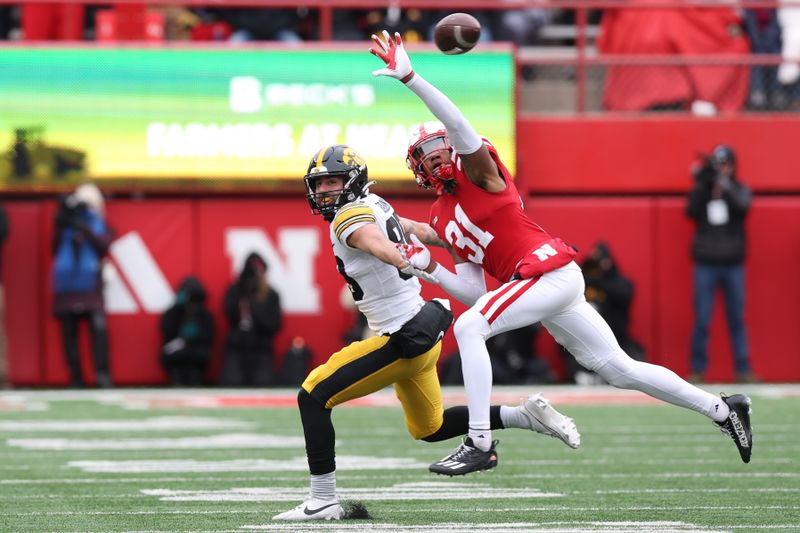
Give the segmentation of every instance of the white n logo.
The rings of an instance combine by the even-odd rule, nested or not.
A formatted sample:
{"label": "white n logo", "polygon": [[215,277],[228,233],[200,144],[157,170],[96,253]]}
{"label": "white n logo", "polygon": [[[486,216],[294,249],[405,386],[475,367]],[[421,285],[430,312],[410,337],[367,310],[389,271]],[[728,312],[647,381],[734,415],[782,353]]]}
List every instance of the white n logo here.
{"label": "white n logo", "polygon": [[[237,276],[250,252],[258,252],[269,264],[269,279],[274,288],[280,293],[283,310],[289,313],[321,313],[320,290],[315,283],[314,260],[319,251],[319,231],[315,228],[285,228],[278,230],[279,245],[277,249],[261,228],[228,228],[225,233],[225,252],[231,259],[231,269],[233,276]],[[160,314],[170,307],[174,300],[174,292],[138,232],[130,232],[112,243],[109,253],[112,261],[105,262],[102,273],[104,281],[104,300],[108,314],[134,314],[142,311],[152,314]]]}
{"label": "white n logo", "polygon": [[557,255],[557,251],[549,244],[546,243],[538,248],[531,253],[536,255],[538,259],[542,262],[546,260],[550,257]]}
{"label": "white n logo", "polygon": [[[174,293],[138,232],[131,232],[112,242],[109,253],[115,264],[104,262],[102,274],[104,281],[104,301],[109,314],[133,314],[139,312],[137,300],[145,312],[154,314],[164,312],[174,301]],[[129,285],[131,290],[125,285],[120,274],[120,269]],[[136,300],[131,291],[136,295]]]}
{"label": "white n logo", "polygon": [[262,228],[228,228],[225,232],[225,252],[231,258],[232,275],[237,275],[241,270],[248,255],[254,251],[264,258],[268,265],[268,275],[271,285],[281,295],[281,306],[284,312],[315,314],[321,312],[320,291],[315,282],[314,269],[314,259],[319,251],[319,229],[311,227],[295,228],[288,227],[277,230],[280,254]]}

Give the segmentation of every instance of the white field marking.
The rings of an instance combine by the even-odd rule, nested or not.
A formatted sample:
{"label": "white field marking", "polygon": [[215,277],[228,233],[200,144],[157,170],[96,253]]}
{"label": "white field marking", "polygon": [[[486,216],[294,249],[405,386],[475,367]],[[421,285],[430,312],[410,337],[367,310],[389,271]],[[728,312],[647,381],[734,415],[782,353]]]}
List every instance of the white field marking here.
{"label": "white field marking", "polygon": [[[562,505],[548,506],[519,506],[500,508],[471,507],[469,506],[461,507],[448,505],[447,507],[437,508],[424,508],[425,512],[442,513],[457,512],[474,513],[517,512],[589,512],[622,511],[648,512],[655,511],[717,511],[740,510],[750,511],[767,510],[790,511],[800,510],[800,506],[794,505],[721,506],[714,505],[700,506],[670,506],[666,509],[663,505],[643,506],[632,506],[612,505],[592,507]],[[386,508],[381,510],[381,514],[408,514],[408,509],[398,509]]]}
{"label": "white field marking", "polygon": [[800,492],[800,488],[747,488],[738,487],[734,488],[678,488],[656,489],[628,489],[606,490],[584,491],[570,491],[571,494],[587,493],[588,494],[639,494],[646,493],[650,494],[663,493],[675,493],[679,494],[692,493],[737,493],[744,492],[767,493],[789,493]]}
{"label": "white field marking", "polygon": [[522,473],[502,474],[504,477],[526,479],[553,478],[557,479],[562,478],[571,478],[580,479],[587,478],[620,479],[630,478],[645,479],[653,478],[660,479],[683,478],[784,478],[800,478],[800,473],[792,472],[710,472],[706,473],[702,472],[660,472],[658,473],[608,473],[586,474],[564,473]]}
{"label": "white field marking", "polygon": [[[518,489],[495,488],[485,484],[473,483],[423,482],[397,484],[390,487],[348,488],[336,489],[341,500],[353,499],[366,501],[455,500],[491,499],[517,499],[562,497],[562,493],[546,493],[532,488]],[[253,487],[249,488],[235,488],[219,490],[193,490],[145,489],[140,492],[144,494],[157,497],[162,501],[191,502],[195,501],[216,502],[243,502],[301,501],[308,496],[308,487],[296,488],[287,487],[275,488]]]}
{"label": "white field marking", "polygon": [[[13,485],[77,484],[137,484],[201,482],[223,482],[227,483],[236,482],[263,482],[264,477],[260,472],[256,471],[253,476],[241,476],[237,477],[221,476],[181,476],[110,478],[58,478],[36,479],[0,479],[0,486]],[[650,475],[636,474],[536,474],[527,473],[515,474],[503,474],[503,478],[516,479],[580,479],[595,478],[608,479],[631,478],[697,478],[701,477],[752,478],[799,478],[800,474],[788,473],[743,473],[673,474],[654,474]],[[341,475],[337,475],[337,479],[352,481],[374,481],[374,476]],[[279,476],[281,477],[269,476],[270,481],[306,481],[308,477],[299,475],[295,477]],[[307,469],[303,469],[302,473],[307,473]]]}
{"label": "white field marking", "polygon": [[[617,461],[610,459],[563,460],[504,460],[503,465],[556,466],[599,465],[617,464]],[[686,465],[731,464],[731,460],[726,458],[694,459],[649,459],[637,460],[632,458],[629,464],[654,465],[675,465],[679,464]],[[758,464],[794,464],[793,460],[789,458],[768,458],[758,460]]]}
{"label": "white field marking", "polygon": [[[668,444],[670,447],[674,443],[686,445],[692,445],[696,443],[700,443],[723,442],[722,436],[729,440],[730,438],[720,432],[717,434],[713,433],[705,434],[676,435],[671,437],[665,434],[658,437],[659,443]],[[604,444],[651,444],[655,438],[651,435],[629,435],[617,437],[603,437]],[[762,441],[767,441],[766,446],[773,442],[784,442],[788,441],[793,442],[797,440],[797,436],[789,434],[767,434],[763,435],[757,434],[760,445]]]}
{"label": "white field marking", "polygon": [[277,435],[257,434],[223,434],[208,436],[165,438],[113,439],[79,439],[61,438],[7,439],[6,444],[11,447],[34,450],[171,450],[204,449],[253,449],[276,448],[302,448],[305,442],[303,437],[290,437]]}
{"label": "white field marking", "polygon": [[[591,451],[597,455],[626,455],[630,456],[642,453],[643,447],[610,446],[604,447],[597,447]],[[670,448],[674,450],[679,448],[690,450],[695,454],[709,454],[711,455],[719,453],[719,446],[709,446],[693,445],[681,446],[680,443],[670,443]],[[771,453],[794,454],[800,450],[800,443],[793,445],[763,445],[769,449]],[[723,442],[730,442],[730,438],[726,438]],[[762,445],[760,443],[757,449],[758,451]]]}
{"label": "white field marking", "polygon": [[[80,469],[88,473],[180,473],[203,472],[275,472],[296,471],[307,472],[308,466],[306,457],[296,457],[292,459],[278,460],[254,459],[214,461],[182,460],[137,460],[115,461],[70,461],[67,466]],[[366,456],[337,456],[337,468],[344,470],[382,470],[405,469],[424,469],[428,464],[405,458],[376,457]]]}
{"label": "white field marking", "polygon": [[47,431],[90,432],[103,431],[126,432],[197,430],[249,429],[254,426],[254,422],[210,417],[196,417],[167,416],[136,420],[132,419],[120,420],[34,420],[0,421],[0,431]]}
{"label": "white field marking", "polygon": [[[187,477],[183,476],[163,477],[121,478],[60,478],[38,479],[0,479],[0,485],[32,485],[55,484],[83,484],[87,485],[100,484],[123,484],[128,483],[139,484],[200,482],[261,482],[265,478],[260,474],[249,477],[230,477],[226,476],[222,477],[206,476],[202,477],[194,476]],[[287,479],[285,481],[299,481],[298,477]],[[277,478],[270,476],[269,480],[276,480]],[[307,481],[307,474],[302,478]],[[368,479],[375,479],[371,475]]]}
{"label": "white field marking", "polygon": [[[45,516],[61,516],[84,515],[100,516],[111,515],[151,515],[155,516],[162,515],[171,515],[194,514],[203,515],[226,514],[265,514],[264,509],[244,510],[239,509],[235,510],[200,510],[194,509],[176,510],[164,510],[150,511],[140,510],[118,511],[39,511],[12,513],[4,513],[4,516],[26,517]],[[95,499],[98,496],[94,495]]]}
{"label": "white field marking", "polygon": [[[594,533],[605,532],[628,533],[640,533],[644,531],[654,533],[725,533],[725,530],[700,526],[692,523],[668,521],[634,521],[616,522],[610,521],[598,522],[535,522],[501,523],[436,523],[424,525],[403,525],[391,523],[378,524],[369,523],[369,531],[415,532],[426,531],[444,531],[450,533],[471,533],[490,530],[494,533],[517,533],[521,532],[536,533]],[[332,532],[344,532],[363,531],[364,525],[353,523],[315,523],[297,523],[285,524],[275,523],[262,525],[242,526],[242,529],[261,531],[282,531],[305,532],[319,531]]]}
{"label": "white field marking", "polygon": [[5,411],[12,411],[16,412],[25,411],[35,411],[39,412],[48,410],[49,405],[45,402],[32,399],[22,395],[11,393],[0,393],[0,412]]}
{"label": "white field marking", "polygon": [[[636,425],[599,425],[595,426],[589,421],[581,423],[581,430],[600,435],[619,435],[623,434],[644,435],[697,434],[709,434],[708,430],[712,429],[710,433],[712,435],[721,432],[703,424],[667,425],[663,424],[657,425],[640,424]],[[789,424],[766,424],[758,423],[755,429],[760,435],[769,436],[776,434],[800,434],[800,428]]]}

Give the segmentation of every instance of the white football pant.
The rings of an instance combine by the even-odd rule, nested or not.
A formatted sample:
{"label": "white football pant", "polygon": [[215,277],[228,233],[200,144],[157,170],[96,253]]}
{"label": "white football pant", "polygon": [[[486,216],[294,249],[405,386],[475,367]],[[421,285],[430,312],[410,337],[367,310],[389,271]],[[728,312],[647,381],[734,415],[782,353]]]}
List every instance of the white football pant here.
{"label": "white football pant", "polygon": [[622,350],[605,320],[584,298],[585,285],[582,271],[576,263],[572,263],[545,274],[538,279],[514,280],[483,296],[455,322],[454,331],[460,352],[465,388],[467,394],[471,429],[487,429],[491,426],[489,413],[492,382],[492,370],[485,340],[497,334],[539,322],[548,330],[558,343],[568,350],[583,367],[595,372],[612,385],[619,388],[638,390],[661,400],[696,411],[711,418],[714,403],[719,403],[719,398],[688,383],[667,368],[634,360]]}

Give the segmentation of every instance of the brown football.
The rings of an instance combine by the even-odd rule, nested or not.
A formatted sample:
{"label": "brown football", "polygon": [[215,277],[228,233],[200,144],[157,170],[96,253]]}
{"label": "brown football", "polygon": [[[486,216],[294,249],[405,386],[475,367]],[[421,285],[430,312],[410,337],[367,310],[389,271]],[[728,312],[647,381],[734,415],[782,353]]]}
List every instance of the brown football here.
{"label": "brown football", "polygon": [[453,13],[442,18],[435,27],[434,32],[434,39],[437,46],[443,53],[450,55],[462,54],[470,50],[477,44],[480,37],[481,29],[480,24],[476,18],[466,13]]}

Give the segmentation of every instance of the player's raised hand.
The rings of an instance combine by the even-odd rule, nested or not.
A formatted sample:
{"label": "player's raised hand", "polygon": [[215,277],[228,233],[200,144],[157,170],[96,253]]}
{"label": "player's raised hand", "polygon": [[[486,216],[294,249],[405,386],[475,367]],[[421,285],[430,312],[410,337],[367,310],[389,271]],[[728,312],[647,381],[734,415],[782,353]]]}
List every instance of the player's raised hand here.
{"label": "player's raised hand", "polygon": [[383,39],[374,34],[371,37],[374,43],[369,52],[381,59],[386,64],[385,68],[380,69],[373,71],[373,76],[380,76],[382,75],[392,77],[406,83],[412,78],[414,74],[408,54],[405,50],[400,34],[396,32],[393,37],[384,29],[382,33]]}

